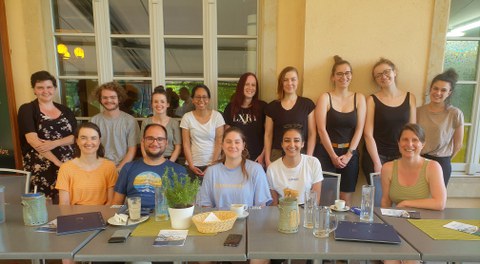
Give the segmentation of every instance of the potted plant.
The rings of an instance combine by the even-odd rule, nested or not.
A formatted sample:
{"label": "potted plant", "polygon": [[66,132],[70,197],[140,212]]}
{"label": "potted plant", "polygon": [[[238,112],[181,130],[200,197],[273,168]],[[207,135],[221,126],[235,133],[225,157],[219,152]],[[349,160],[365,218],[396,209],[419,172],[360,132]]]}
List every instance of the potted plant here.
{"label": "potted plant", "polygon": [[172,178],[168,177],[168,170],[166,170],[162,180],[164,188],[165,197],[167,198],[168,207],[172,228],[177,229],[188,229],[191,224],[196,196],[200,186],[200,181],[197,179],[192,180],[187,176],[178,177],[180,176],[172,170]]}

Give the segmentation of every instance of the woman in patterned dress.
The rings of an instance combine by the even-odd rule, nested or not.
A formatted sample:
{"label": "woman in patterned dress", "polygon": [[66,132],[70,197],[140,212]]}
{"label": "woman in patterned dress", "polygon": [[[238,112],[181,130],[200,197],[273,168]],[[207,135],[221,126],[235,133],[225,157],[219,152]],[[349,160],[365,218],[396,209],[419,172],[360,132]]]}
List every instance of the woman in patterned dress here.
{"label": "woman in patterned dress", "polygon": [[58,203],[58,192],[55,187],[57,177],[58,169],[62,163],[73,158],[73,145],[74,139],[73,132],[76,128],[76,120],[72,111],[66,106],[53,102],[55,96],[57,85],[55,77],[46,71],[39,71],[31,75],[31,83],[34,93],[37,98],[33,101],[22,105],[19,110],[18,115],[18,121],[20,133],[20,141],[22,149],[24,169],[32,173],[31,184],[32,189],[36,186],[39,192],[44,193],[47,197],[52,198],[54,203]]}

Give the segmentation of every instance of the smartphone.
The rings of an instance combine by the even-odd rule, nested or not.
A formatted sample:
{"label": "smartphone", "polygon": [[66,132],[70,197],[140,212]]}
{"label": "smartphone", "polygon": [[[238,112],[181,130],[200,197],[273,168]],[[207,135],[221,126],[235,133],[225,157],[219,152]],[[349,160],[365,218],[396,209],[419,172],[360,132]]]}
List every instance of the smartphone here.
{"label": "smartphone", "polygon": [[239,244],[242,238],[242,235],[240,234],[229,234],[226,239],[224,243],[224,246],[235,247],[237,247]]}
{"label": "smartphone", "polygon": [[109,238],[108,243],[124,243],[130,234],[131,232],[131,230],[127,229],[122,229],[114,232],[112,236]]}

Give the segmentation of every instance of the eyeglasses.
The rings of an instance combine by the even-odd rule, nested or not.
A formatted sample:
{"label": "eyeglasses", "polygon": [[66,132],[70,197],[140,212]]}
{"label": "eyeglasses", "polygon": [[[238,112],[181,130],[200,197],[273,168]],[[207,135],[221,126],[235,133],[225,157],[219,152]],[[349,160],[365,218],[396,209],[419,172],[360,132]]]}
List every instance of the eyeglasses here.
{"label": "eyeglasses", "polygon": [[165,137],[158,137],[146,136],[148,137],[144,137],[144,139],[145,143],[150,144],[154,143],[156,141],[161,144],[162,143],[167,140],[166,139]]}
{"label": "eyeglasses", "polygon": [[386,76],[390,75],[393,70],[391,69],[387,69],[383,71],[383,72],[375,74],[374,77],[376,79],[382,78],[382,76]]}
{"label": "eyeglasses", "polygon": [[116,95],[112,96],[101,96],[101,99],[104,100],[114,100],[118,98],[118,96]]}
{"label": "eyeglasses", "polygon": [[207,96],[194,96],[193,98],[196,100],[205,100],[203,101],[209,100],[209,97]]}
{"label": "eyeglasses", "polygon": [[353,74],[352,73],[351,71],[348,71],[344,72],[337,72],[336,71],[335,76],[339,78],[344,77],[349,77]]}

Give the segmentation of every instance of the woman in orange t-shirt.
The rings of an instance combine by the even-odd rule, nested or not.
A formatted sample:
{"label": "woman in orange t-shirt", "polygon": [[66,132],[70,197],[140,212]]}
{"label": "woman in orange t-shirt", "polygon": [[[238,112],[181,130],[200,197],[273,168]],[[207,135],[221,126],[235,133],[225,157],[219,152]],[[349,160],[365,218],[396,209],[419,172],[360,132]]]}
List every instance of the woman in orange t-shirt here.
{"label": "woman in orange t-shirt", "polygon": [[72,205],[107,205],[111,204],[113,198],[114,188],[118,175],[114,162],[104,158],[104,149],[100,141],[101,133],[97,125],[90,122],[86,122],[79,126],[74,135],[75,139],[75,158],[63,164],[60,168],[57,180],[56,187],[59,191],[59,204]]}

